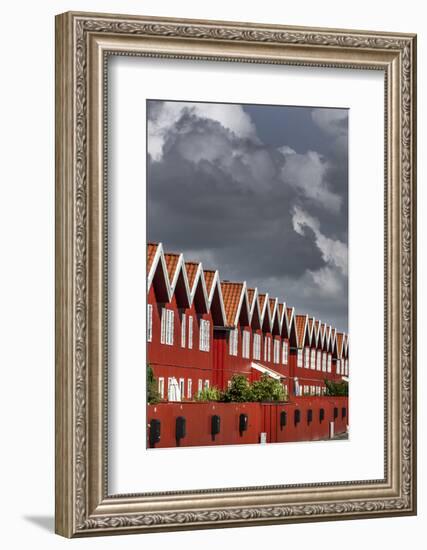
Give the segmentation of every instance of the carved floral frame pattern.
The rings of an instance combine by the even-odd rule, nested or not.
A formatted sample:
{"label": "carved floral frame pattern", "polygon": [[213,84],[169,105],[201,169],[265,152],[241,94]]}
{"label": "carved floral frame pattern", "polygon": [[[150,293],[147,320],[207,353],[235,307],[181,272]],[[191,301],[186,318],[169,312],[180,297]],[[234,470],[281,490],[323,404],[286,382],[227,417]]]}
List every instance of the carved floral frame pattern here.
{"label": "carved floral frame pattern", "polygon": [[[415,267],[415,85],[416,41],[414,35],[277,27],[263,25],[90,14],[67,13],[57,17],[57,344],[56,422],[57,440],[56,531],[65,536],[71,536],[232,526],[392,515],[414,514],[416,508],[415,341]],[[320,498],[301,503],[241,506],[232,503],[212,508],[207,502],[191,509],[180,509],[178,504],[168,510],[140,511],[134,504],[133,495],[115,497],[106,495],[105,470],[106,458],[101,466],[96,460],[97,475],[90,466],[88,443],[90,436],[88,416],[89,379],[88,374],[88,317],[91,297],[88,291],[88,244],[89,238],[88,163],[91,142],[88,133],[88,92],[90,36],[104,35],[117,37],[193,40],[199,44],[205,41],[215,41],[219,52],[209,60],[231,60],[221,55],[221,44],[237,43],[256,46],[262,44],[297,47],[299,51],[313,52],[312,58],[291,59],[241,58],[243,62],[282,63],[312,66],[379,69],[376,63],[354,61],[360,52],[389,52],[397,63],[399,88],[388,88],[398,96],[398,114],[400,129],[398,169],[399,181],[392,181],[400,200],[398,235],[398,254],[400,281],[399,310],[392,314],[398,316],[399,358],[398,417],[400,437],[399,454],[399,491],[391,497],[369,497],[331,500]],[[95,475],[101,476],[103,503],[97,508],[100,497],[92,494],[91,479]],[[332,62],[323,54],[327,49],[348,54],[347,61]],[[114,50],[114,55],[135,55],[124,47]],[[199,55],[176,55],[169,53],[163,56],[205,59]],[[116,502],[122,504],[124,510],[107,507]],[[386,93],[386,117],[391,114],[388,99]],[[197,491],[197,500],[201,502],[205,491]],[[386,164],[391,149],[385,145]],[[347,482],[349,489],[358,482]],[[390,72],[385,69],[386,82]]]}

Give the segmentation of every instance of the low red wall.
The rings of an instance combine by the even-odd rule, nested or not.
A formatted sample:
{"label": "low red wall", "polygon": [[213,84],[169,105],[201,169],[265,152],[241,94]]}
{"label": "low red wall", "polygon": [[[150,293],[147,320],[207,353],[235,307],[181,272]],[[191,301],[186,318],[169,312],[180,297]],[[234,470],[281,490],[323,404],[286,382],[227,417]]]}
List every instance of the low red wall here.
{"label": "low red wall", "polygon": [[[176,420],[179,416],[186,418],[186,436],[178,442],[180,446],[226,445],[260,443],[260,434],[265,431],[268,443],[328,439],[330,432],[330,422],[334,422],[334,434],[345,433],[348,423],[348,397],[297,397],[293,403],[201,403],[194,402],[164,403],[147,406],[147,416],[148,426],[154,418],[161,422],[160,441],[153,446],[158,447],[175,447],[179,445],[176,439]],[[211,433],[212,415],[220,416],[220,433],[213,439]],[[248,415],[248,426],[246,431],[239,433],[239,418],[242,413]],[[281,412],[286,412],[286,426],[281,426]],[[295,423],[295,413],[298,409],[300,420]],[[324,419],[320,421],[320,409],[324,409]],[[147,447],[149,447],[149,425],[147,431]],[[309,423],[308,413],[311,409],[312,419]],[[337,409],[338,416],[334,420],[334,409]]]}
{"label": "low red wall", "polygon": [[[258,403],[211,403],[185,402],[181,403],[163,403],[156,405],[148,405],[147,410],[147,419],[149,424],[153,418],[161,421],[161,430],[160,441],[154,447],[177,447],[176,434],[176,418],[182,415],[186,420],[186,436],[180,442],[180,446],[230,445],[237,444],[259,443],[261,419],[261,410]],[[211,429],[212,415],[220,415],[220,432],[212,440]],[[247,430],[239,434],[239,420],[240,414],[245,414],[249,417]],[[149,428],[147,434],[147,445],[149,448]]]}

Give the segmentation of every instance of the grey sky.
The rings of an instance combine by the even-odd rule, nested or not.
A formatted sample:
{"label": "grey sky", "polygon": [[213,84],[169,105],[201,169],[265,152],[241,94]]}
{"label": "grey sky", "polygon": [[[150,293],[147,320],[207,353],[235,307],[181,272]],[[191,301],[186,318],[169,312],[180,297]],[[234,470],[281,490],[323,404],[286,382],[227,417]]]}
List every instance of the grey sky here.
{"label": "grey sky", "polygon": [[202,261],[205,268],[218,268],[223,279],[242,281],[284,301],[301,313],[308,313],[343,330],[348,330],[348,276],[347,272],[348,216],[348,110],[320,108],[148,101],[148,240],[163,242],[166,250],[181,252],[190,260]]}

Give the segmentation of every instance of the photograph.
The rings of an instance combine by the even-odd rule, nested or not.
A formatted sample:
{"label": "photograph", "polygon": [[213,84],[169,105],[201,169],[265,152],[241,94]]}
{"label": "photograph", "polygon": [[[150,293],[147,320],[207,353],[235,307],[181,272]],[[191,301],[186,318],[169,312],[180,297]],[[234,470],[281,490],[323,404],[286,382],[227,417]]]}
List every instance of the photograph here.
{"label": "photograph", "polygon": [[146,100],[147,170],[147,356],[147,448],[276,443],[349,439],[349,418],[348,235],[348,135],[349,109],[302,106],[222,103],[150,99]]}

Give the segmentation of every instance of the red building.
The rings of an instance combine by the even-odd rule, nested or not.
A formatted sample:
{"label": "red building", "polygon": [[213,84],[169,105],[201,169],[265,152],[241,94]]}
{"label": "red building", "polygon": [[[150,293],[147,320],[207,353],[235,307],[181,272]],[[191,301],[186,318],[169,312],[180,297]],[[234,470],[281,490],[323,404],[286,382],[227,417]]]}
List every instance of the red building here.
{"label": "red building", "polygon": [[281,381],[289,396],[321,396],[325,390],[324,379],[336,380],[348,377],[348,336],[307,315],[296,315],[294,309],[255,288],[247,288],[246,282],[221,281],[217,270],[204,270],[201,262],[185,261],[182,254],[165,253],[161,244],[148,244],[147,255],[147,362],[152,367],[162,399],[169,401],[193,400],[196,393],[209,386],[226,389],[234,374],[242,374],[252,381],[259,379],[263,373]]}

